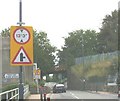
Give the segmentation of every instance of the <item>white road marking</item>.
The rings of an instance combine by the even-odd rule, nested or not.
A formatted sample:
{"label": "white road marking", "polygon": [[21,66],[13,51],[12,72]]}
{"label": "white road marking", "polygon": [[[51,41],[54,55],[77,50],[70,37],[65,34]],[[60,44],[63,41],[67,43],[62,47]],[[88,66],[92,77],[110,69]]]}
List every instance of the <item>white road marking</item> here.
{"label": "white road marking", "polygon": [[71,92],[70,93],[71,95],[77,99],[81,99],[80,98],[76,96],[76,95]]}

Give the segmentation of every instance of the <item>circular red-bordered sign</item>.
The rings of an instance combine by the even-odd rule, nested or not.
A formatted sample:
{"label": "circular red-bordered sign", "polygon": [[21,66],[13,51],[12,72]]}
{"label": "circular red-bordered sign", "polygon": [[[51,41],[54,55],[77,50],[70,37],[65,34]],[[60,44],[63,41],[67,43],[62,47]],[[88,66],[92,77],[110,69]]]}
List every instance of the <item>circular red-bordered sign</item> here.
{"label": "circular red-bordered sign", "polygon": [[30,39],[30,33],[26,28],[22,27],[18,28],[14,31],[13,37],[15,41],[19,44],[26,44]]}

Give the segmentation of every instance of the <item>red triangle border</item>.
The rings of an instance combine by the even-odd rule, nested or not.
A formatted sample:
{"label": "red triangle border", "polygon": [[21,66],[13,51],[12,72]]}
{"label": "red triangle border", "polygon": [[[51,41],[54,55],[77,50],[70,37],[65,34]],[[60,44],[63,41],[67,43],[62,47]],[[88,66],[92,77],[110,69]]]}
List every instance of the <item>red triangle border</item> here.
{"label": "red triangle border", "polygon": [[[12,64],[31,64],[32,63],[27,53],[23,47],[20,47],[20,48],[14,58],[12,62]],[[30,62],[14,62],[19,53],[22,48],[27,57],[29,61]]]}

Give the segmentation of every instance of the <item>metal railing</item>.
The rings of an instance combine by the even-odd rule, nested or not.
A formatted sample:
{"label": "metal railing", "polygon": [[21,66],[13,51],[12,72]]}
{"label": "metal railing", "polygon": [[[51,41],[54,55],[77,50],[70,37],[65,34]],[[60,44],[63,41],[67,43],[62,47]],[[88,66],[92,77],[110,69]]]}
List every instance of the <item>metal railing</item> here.
{"label": "metal railing", "polygon": [[[7,99],[5,100],[9,101],[13,99],[19,99],[19,88],[16,88],[14,89],[0,93],[0,101],[3,99]],[[24,86],[24,99],[28,96],[29,92],[29,85],[25,85],[27,86]]]}

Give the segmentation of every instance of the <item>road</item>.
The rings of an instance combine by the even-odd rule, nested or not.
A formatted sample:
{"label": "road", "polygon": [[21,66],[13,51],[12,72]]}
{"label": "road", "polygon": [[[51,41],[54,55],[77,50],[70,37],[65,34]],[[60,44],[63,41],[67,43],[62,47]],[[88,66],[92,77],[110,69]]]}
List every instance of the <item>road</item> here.
{"label": "road", "polygon": [[[49,98],[53,100],[50,101],[59,101],[57,100],[62,101],[60,100],[64,101],[68,100],[69,101],[76,101],[74,100],[79,101],[118,101],[117,98],[118,100],[117,94],[102,93],[98,92],[99,93],[93,92],[89,92],[79,91],[75,91],[69,90],[65,93],[57,93],[53,94],[53,93],[47,95],[47,97],[51,97]],[[97,100],[98,99],[100,100]]]}

